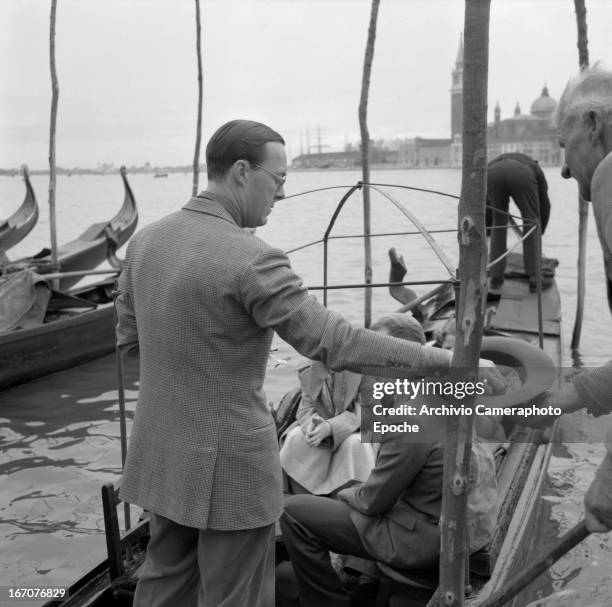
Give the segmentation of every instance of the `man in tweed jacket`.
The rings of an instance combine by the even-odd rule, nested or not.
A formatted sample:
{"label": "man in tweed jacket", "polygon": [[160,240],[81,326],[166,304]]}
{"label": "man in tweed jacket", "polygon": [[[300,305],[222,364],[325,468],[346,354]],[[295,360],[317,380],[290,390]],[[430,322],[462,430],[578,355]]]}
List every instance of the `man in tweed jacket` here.
{"label": "man in tweed jacket", "polygon": [[[451,354],[354,327],[310,296],[284,254],[243,229],[265,224],[275,202],[284,197],[286,158],[283,138],[264,124],[237,119],[219,128],[206,149],[208,188],[178,211],[142,229],[130,242],[120,280],[118,342],[121,347],[140,351],[140,389],[120,496],[151,511],[151,539],[135,599],[135,607],[187,606],[273,607],[274,603],[274,525],[281,513],[281,474],[275,426],[262,388],[273,331],[303,354],[332,368],[377,373],[390,367],[415,374],[448,367]],[[484,371],[493,384],[503,388],[503,381],[494,366]]]}

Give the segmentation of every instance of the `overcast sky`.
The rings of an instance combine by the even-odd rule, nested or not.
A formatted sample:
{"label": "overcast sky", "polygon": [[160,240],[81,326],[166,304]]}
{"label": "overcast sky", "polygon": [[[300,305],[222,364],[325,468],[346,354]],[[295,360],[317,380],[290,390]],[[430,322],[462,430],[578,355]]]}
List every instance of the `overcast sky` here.
{"label": "overcast sky", "polygon": [[[56,58],[60,90],[57,135],[57,164],[66,167],[94,167],[101,162],[119,164],[190,165],[195,139],[197,95],[194,0],[58,0]],[[204,80],[203,143],[225,121],[240,117],[262,120],[286,136],[291,157],[299,154],[309,126],[311,146],[316,142],[315,130],[320,127],[322,143],[330,150],[341,149],[346,141],[358,141],[357,111],[371,0],[201,0]],[[369,106],[370,136],[387,139],[418,135],[448,137],[450,128],[450,77],[463,27],[464,0],[381,0]],[[577,72],[576,30],[573,0],[492,0],[490,32],[489,119],[498,100],[504,117],[511,115],[517,100],[525,114],[545,83],[557,100],[569,76]],[[50,0],[0,0],[2,19],[0,25],[0,167],[47,167],[50,100],[48,33]],[[590,61],[600,60],[612,68],[612,45],[609,32],[612,21],[612,0],[587,0]]]}

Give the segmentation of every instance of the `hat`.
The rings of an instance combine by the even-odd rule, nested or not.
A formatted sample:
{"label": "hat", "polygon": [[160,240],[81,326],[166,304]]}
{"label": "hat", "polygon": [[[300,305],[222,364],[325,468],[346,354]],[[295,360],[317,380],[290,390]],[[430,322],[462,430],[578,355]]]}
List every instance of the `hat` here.
{"label": "hat", "polygon": [[482,338],[480,357],[494,362],[507,379],[511,379],[507,390],[504,394],[478,396],[478,403],[488,407],[511,407],[526,403],[551,387],[556,377],[556,370],[552,360],[545,351],[523,340],[505,337],[493,336]]}

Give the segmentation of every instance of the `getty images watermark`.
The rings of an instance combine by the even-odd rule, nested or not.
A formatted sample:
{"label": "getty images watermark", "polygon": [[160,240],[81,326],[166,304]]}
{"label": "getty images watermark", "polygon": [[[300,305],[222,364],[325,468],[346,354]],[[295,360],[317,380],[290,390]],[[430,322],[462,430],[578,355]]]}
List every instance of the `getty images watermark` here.
{"label": "getty images watermark", "polygon": [[[409,371],[396,369],[395,377],[390,377],[388,371],[367,378],[362,385],[362,441],[379,442],[388,434],[405,434],[408,440],[416,442],[428,442],[442,439],[446,420],[451,416],[474,416],[474,431],[481,440],[495,442],[508,440],[529,441],[540,440],[530,429],[528,425],[551,426],[562,414],[562,410],[547,402],[546,391],[562,383],[556,379],[550,384],[550,368],[544,370],[542,377],[546,376],[546,382],[539,386],[539,370],[507,367],[500,369],[509,384],[505,394],[494,394],[485,382],[477,379],[465,381],[441,377],[415,379],[409,377]],[[468,371],[462,375],[461,370],[453,369],[454,377],[469,377]]]}

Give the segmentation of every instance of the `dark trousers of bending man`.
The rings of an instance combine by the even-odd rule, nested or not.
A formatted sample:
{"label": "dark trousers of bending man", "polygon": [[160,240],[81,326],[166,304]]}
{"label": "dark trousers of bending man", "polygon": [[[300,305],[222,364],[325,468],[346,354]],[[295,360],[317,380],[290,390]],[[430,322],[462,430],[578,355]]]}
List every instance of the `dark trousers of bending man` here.
{"label": "dark trousers of bending man", "polygon": [[[492,219],[486,223],[491,224],[490,262],[504,254],[507,248],[507,233],[509,202],[511,197],[520,210],[524,223],[523,234],[531,229],[535,222],[539,223],[542,234],[547,226],[550,213],[550,203],[547,192],[547,184],[542,170],[537,162],[523,154],[514,153],[500,155],[489,164],[487,174],[487,200],[489,207],[486,215]],[[525,271],[530,281],[530,287],[535,288],[536,282],[536,266],[538,253],[536,232],[532,234],[523,241],[523,252]],[[500,288],[503,282],[506,263],[505,258],[490,268],[491,288]],[[548,287],[548,283],[544,281],[543,286]]]}

